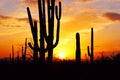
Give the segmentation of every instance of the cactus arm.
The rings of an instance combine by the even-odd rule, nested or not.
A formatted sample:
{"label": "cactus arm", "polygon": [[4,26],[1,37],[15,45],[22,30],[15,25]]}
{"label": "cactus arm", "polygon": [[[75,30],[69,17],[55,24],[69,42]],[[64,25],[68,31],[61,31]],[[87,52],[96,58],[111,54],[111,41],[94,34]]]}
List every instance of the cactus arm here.
{"label": "cactus arm", "polygon": [[25,40],[25,50],[24,54],[26,57],[26,53],[27,45],[27,37]]}
{"label": "cactus arm", "polygon": [[42,18],[43,12],[42,14],[42,9],[41,0],[38,0],[38,4],[39,16],[40,21]]}
{"label": "cactus arm", "polygon": [[[50,0],[47,0],[47,7],[48,11],[47,9],[48,13],[48,22],[50,22],[50,9],[49,11],[50,7]],[[48,24],[49,26],[49,23]]]}
{"label": "cactus arm", "polygon": [[47,33],[46,28],[46,17],[45,12],[46,14],[45,9],[45,0],[43,0],[43,22],[44,34],[45,38],[47,38],[47,34],[46,31]]}
{"label": "cactus arm", "polygon": [[23,46],[22,47],[22,57],[24,55]]}
{"label": "cactus arm", "polygon": [[47,43],[48,40],[47,33],[46,29],[47,31],[46,26],[46,22],[45,9],[45,0],[43,0],[43,16],[44,16],[43,20],[44,24],[43,23],[44,32],[44,36]]}
{"label": "cactus arm", "polygon": [[57,26],[57,30],[56,39],[55,45],[54,43],[53,47],[54,48],[58,45],[59,39],[60,28],[60,24],[61,14],[61,2],[59,2],[59,15],[58,13],[58,9],[57,5],[55,9],[57,10],[55,10],[56,12]]}
{"label": "cactus arm", "polygon": [[31,13],[29,7],[27,7],[27,11],[29,20],[32,33],[33,35],[33,30],[32,32],[33,28],[33,25]]}
{"label": "cactus arm", "polygon": [[[41,47],[40,49],[37,45],[37,48],[33,47],[31,43],[29,42],[28,44],[31,49],[35,50],[38,49],[36,50],[41,51]],[[46,50],[44,51],[47,51],[47,47]]]}
{"label": "cactus arm", "polygon": [[59,40],[59,38],[60,26],[59,20],[57,24],[57,29],[56,40],[55,44],[53,46],[54,49],[58,44]]}
{"label": "cactus arm", "polygon": [[34,35],[33,36],[34,41],[37,42],[38,42],[38,36],[37,38],[38,34],[37,31],[38,33],[37,29],[38,31],[37,26],[37,21],[34,21],[34,26],[32,31]]}
{"label": "cactus arm", "polygon": [[[46,53],[48,51],[48,47],[46,47],[43,51]],[[38,51],[41,52],[41,48],[39,48]]]}
{"label": "cactus arm", "polygon": [[91,56],[89,46],[87,48],[88,52],[88,56]]}
{"label": "cactus arm", "polygon": [[36,39],[34,38],[37,38],[37,21],[34,21],[34,26],[33,23],[31,13],[29,7],[27,7],[27,11],[30,24],[31,30],[33,37],[34,40],[38,40]]}
{"label": "cactus arm", "polygon": [[30,42],[28,44],[30,48],[34,50],[34,48]]}
{"label": "cactus arm", "polygon": [[[46,31],[47,29],[46,29],[45,0],[42,0],[42,4],[41,4],[41,1],[40,0],[38,0],[39,2],[38,2],[38,6],[39,6],[39,20],[40,20],[40,27],[41,27],[41,30],[40,33],[42,32],[42,35],[44,35],[46,42],[48,42],[48,36],[47,36],[47,31]],[[43,4],[43,5],[42,5]]]}
{"label": "cactus arm", "polygon": [[[48,17],[48,29],[50,26],[50,0],[47,0],[47,5]],[[49,29],[48,32],[49,34]],[[48,34],[48,36],[49,36],[49,35]]]}
{"label": "cactus arm", "polygon": [[[58,7],[57,5],[55,9],[56,13],[56,19],[59,20],[61,19],[61,11],[62,7],[61,6],[61,2],[59,2],[59,10],[58,12]],[[59,15],[58,13],[59,11]]]}
{"label": "cactus arm", "polygon": [[[38,41],[37,38],[37,21],[34,21],[34,27],[31,27],[31,31],[33,35],[34,44],[36,44],[34,43]],[[28,44],[30,48],[34,50],[35,45],[34,47],[33,47],[30,42]]]}
{"label": "cactus arm", "polygon": [[[30,42],[28,44],[31,49],[35,50],[35,49]],[[45,47],[44,52],[47,52],[48,50],[48,48],[46,48]],[[38,51],[41,51],[41,48],[38,49],[37,47]]]}

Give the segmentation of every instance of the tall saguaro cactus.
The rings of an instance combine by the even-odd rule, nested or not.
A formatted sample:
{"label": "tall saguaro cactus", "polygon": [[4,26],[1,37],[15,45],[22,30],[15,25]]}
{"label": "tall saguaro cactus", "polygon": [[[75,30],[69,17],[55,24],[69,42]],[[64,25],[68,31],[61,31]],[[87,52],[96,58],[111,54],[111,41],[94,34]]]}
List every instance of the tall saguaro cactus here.
{"label": "tall saguaro cactus", "polygon": [[[45,60],[45,52],[49,51],[48,52],[48,56],[47,60],[49,64],[50,63],[52,62],[53,50],[57,45],[59,41],[60,24],[61,14],[61,2],[59,2],[59,10],[58,9],[57,5],[56,7],[55,4],[55,0],[47,0],[47,10],[48,14],[47,12],[48,16],[48,32],[46,28],[47,28],[46,23],[47,23],[46,20],[45,0],[38,0],[38,6],[39,14],[40,28],[40,32],[39,36],[40,36],[39,42],[40,40],[39,44],[40,42],[40,48],[38,45],[38,37],[37,35],[38,31],[37,27],[37,23],[35,20],[33,25],[33,23],[31,14],[29,8],[27,8],[28,15],[31,28],[31,30],[33,38],[34,43],[34,47],[33,48],[30,42],[29,44],[30,48],[34,50],[34,60],[37,60],[37,53],[39,50],[40,55],[40,59],[43,63]],[[57,27],[56,40],[55,44],[53,44],[54,36],[54,15],[56,14],[57,23]],[[46,40],[47,47],[45,46],[45,42]]]}
{"label": "tall saguaro cactus", "polygon": [[81,63],[81,55],[80,42],[80,37],[79,33],[76,33],[76,63],[79,64]]}
{"label": "tall saguaro cactus", "polygon": [[37,21],[33,21],[35,22],[33,23],[31,14],[29,8],[27,8],[28,16],[30,24],[32,34],[34,45],[34,47],[32,46],[30,42],[28,44],[31,49],[33,49],[33,62],[37,62],[38,60],[38,34],[37,30],[38,32],[37,27]]}
{"label": "tall saguaro cactus", "polygon": [[[54,48],[58,45],[59,39],[60,26],[61,12],[61,2],[59,2],[59,11],[57,5],[55,8],[55,0],[47,0],[48,14],[48,37],[47,37],[49,41],[47,41],[48,49],[48,58],[47,59],[48,63],[51,63],[52,62],[53,52],[53,48]],[[56,14],[57,24],[57,29],[56,40],[55,44],[53,43],[54,37],[54,12]]]}
{"label": "tall saguaro cactus", "polygon": [[91,28],[91,54],[90,51],[89,45],[87,48],[88,50],[88,54],[90,57],[90,62],[93,63],[94,63],[94,37],[93,28]]}
{"label": "tall saguaro cactus", "polygon": [[26,61],[26,57],[27,45],[27,37],[25,40],[25,44],[24,49],[22,45],[22,58],[24,64]]}

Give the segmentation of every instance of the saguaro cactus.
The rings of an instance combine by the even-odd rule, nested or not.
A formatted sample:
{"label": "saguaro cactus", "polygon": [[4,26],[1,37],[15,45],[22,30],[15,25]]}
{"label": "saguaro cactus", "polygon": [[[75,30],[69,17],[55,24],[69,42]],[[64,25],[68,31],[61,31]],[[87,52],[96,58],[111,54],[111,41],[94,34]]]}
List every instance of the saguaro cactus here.
{"label": "saguaro cactus", "polygon": [[80,42],[80,37],[79,33],[76,33],[76,62],[77,64],[81,63],[81,55]]}
{"label": "saguaro cactus", "polygon": [[[59,2],[59,11],[57,5],[55,8],[55,0],[47,0],[48,14],[48,40],[50,41],[47,41],[48,49],[48,58],[47,59],[48,63],[51,63],[52,62],[53,52],[53,48],[55,48],[58,44],[59,40],[59,36],[60,28],[59,30],[60,26],[61,12],[61,2]],[[53,44],[54,36],[54,13],[56,14],[57,24],[57,29],[56,40],[55,44]],[[54,11],[55,9],[55,12]]]}
{"label": "saguaro cactus", "polygon": [[23,47],[22,45],[22,60],[24,64],[26,61],[26,57],[27,45],[27,37],[25,40],[25,46]]}
{"label": "saguaro cactus", "polygon": [[37,21],[34,21],[34,25],[33,23],[31,14],[29,8],[27,8],[28,16],[30,24],[32,35],[33,37],[34,47],[32,46],[30,42],[28,44],[31,49],[33,49],[33,62],[37,62],[38,60],[38,38],[37,25]]}
{"label": "saguaro cactus", "polygon": [[90,57],[90,62],[93,63],[94,63],[94,37],[93,28],[91,28],[91,54],[90,51],[89,45],[87,48],[88,50],[88,54]]}
{"label": "saguaro cactus", "polygon": [[[57,45],[59,41],[60,24],[61,14],[61,2],[59,2],[59,10],[58,12],[58,7],[56,6],[55,8],[55,0],[47,0],[48,20],[48,31],[47,33],[46,26],[46,19],[45,4],[45,0],[38,0],[39,15],[40,27],[40,35],[39,33],[40,39],[40,48],[38,45],[38,41],[37,30],[38,32],[37,27],[37,23],[35,20],[33,25],[33,23],[31,15],[29,8],[27,8],[28,15],[31,28],[32,35],[33,35],[34,46],[33,48],[30,42],[29,44],[30,48],[34,50],[34,59],[38,58],[37,57],[37,53],[39,50],[40,54],[40,59],[41,61],[45,61],[45,52],[48,51],[48,56],[47,60],[49,64],[50,63],[52,62],[53,51],[53,47],[54,49]],[[54,13],[56,12],[57,25],[57,29],[56,40],[55,44],[53,44],[54,34]],[[46,49],[45,47],[45,40],[47,44],[47,45]]]}

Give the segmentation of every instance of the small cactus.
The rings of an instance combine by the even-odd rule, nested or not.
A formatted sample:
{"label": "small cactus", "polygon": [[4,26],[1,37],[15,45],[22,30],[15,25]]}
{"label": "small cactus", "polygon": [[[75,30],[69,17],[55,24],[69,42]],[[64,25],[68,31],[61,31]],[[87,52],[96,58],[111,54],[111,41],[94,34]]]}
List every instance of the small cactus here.
{"label": "small cactus", "polygon": [[27,45],[27,37],[25,40],[25,46],[23,47],[22,45],[22,60],[24,64],[26,61],[26,57]]}
{"label": "small cactus", "polygon": [[79,33],[76,33],[76,62],[77,64],[81,63],[81,55],[80,42],[80,37]]}
{"label": "small cactus", "polygon": [[92,65],[94,62],[94,39],[93,28],[91,28],[91,54],[90,51],[89,45],[87,48],[88,52],[88,56],[90,56],[90,61]]}
{"label": "small cactus", "polygon": [[12,60],[11,60],[13,64],[14,62],[14,46],[12,44]]}

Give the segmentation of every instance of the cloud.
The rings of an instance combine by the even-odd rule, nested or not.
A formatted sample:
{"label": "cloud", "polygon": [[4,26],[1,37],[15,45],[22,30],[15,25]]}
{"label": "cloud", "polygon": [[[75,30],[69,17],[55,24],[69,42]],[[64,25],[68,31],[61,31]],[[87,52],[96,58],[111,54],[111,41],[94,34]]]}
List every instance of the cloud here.
{"label": "cloud", "polygon": [[7,19],[11,17],[5,16],[0,15],[0,19]]}
{"label": "cloud", "polygon": [[120,14],[118,13],[110,12],[106,12],[108,13],[104,13],[103,16],[108,19],[112,21],[120,21]]}
{"label": "cloud", "polygon": [[28,3],[35,4],[39,1],[37,0],[20,0],[23,2]]}
{"label": "cloud", "polygon": [[0,15],[0,20],[11,19],[15,19],[21,21],[27,21],[29,19],[27,18],[16,18],[8,16]]}
{"label": "cloud", "polygon": [[[29,7],[31,11],[31,12],[36,13],[37,10],[38,12],[38,0],[21,0],[18,2],[22,4],[18,4],[18,6],[20,9],[23,8]],[[55,6],[56,4],[57,6],[59,1],[64,1],[62,0],[55,0],[56,2]],[[46,0],[45,0],[46,2],[48,1]]]}
{"label": "cloud", "polygon": [[92,2],[97,1],[99,0],[76,0],[76,1],[85,3],[88,2]]}
{"label": "cloud", "polygon": [[0,15],[0,36],[2,36],[2,37],[6,35],[8,36],[13,35],[13,36],[17,35],[21,36],[24,35],[22,36],[27,35],[28,35],[31,33],[28,34],[28,32],[30,32],[30,27],[28,18],[17,18],[9,16]]}
{"label": "cloud", "polygon": [[[37,4],[38,2],[38,0],[20,0],[23,2],[30,4]],[[64,1],[62,0],[55,0],[56,2],[60,1]],[[45,0],[46,2],[48,1],[46,0]]]}
{"label": "cloud", "polygon": [[28,18],[17,18],[6,16],[0,15],[0,26],[3,27],[20,27],[24,25],[27,25],[28,23]]}
{"label": "cloud", "polygon": [[120,2],[120,0],[106,0],[109,2]]}
{"label": "cloud", "polygon": [[[61,35],[65,37],[71,34],[75,34],[76,32],[80,32],[83,34],[85,32],[89,32],[89,29],[92,27],[94,27],[96,31],[97,30],[104,28],[106,25],[112,24],[110,23],[112,22],[102,17],[101,14],[100,14],[96,12],[84,12],[86,13],[81,13],[77,15],[72,15],[72,17],[70,16],[65,16],[64,18],[64,15],[61,21]],[[84,32],[81,32],[82,30]]]}

